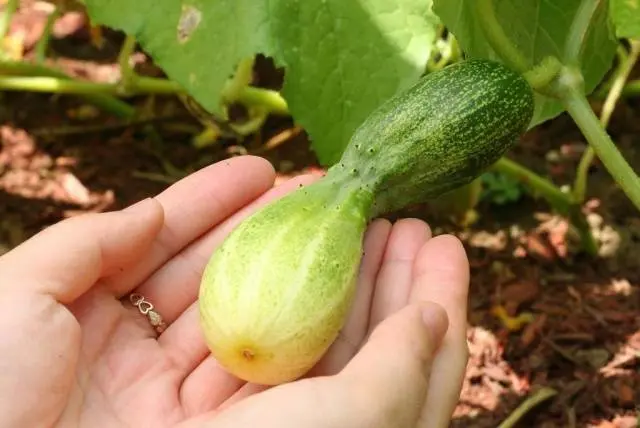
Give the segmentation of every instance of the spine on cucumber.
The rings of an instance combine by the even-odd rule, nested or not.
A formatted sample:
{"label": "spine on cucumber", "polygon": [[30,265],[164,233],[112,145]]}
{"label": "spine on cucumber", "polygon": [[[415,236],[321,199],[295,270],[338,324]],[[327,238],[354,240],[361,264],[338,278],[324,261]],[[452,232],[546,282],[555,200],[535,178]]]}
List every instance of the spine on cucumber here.
{"label": "spine on cucumber", "polygon": [[336,338],[344,324],[353,300],[362,253],[363,237],[368,221],[381,213],[396,210],[438,195],[471,181],[502,156],[526,129],[533,115],[533,93],[523,78],[498,63],[472,60],[450,66],[424,78],[410,90],[391,99],[372,114],[356,131],[340,162],[331,168],[325,177],[266,206],[241,223],[214,252],[203,274],[199,299],[201,320],[206,341],[218,363],[235,375],[247,381],[265,384],[280,384],[300,377],[316,364]]}

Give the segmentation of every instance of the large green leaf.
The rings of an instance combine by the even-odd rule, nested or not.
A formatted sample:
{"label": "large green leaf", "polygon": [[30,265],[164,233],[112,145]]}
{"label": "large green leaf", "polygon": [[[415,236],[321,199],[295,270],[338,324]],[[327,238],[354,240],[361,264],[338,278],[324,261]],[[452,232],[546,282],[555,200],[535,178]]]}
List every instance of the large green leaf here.
{"label": "large green leaf", "polygon": [[612,18],[616,27],[616,33],[619,38],[629,38],[640,39],[640,0],[611,0],[611,12]]}
{"label": "large green leaf", "polygon": [[331,164],[338,160],[352,133],[368,114],[385,100],[414,83],[425,69],[436,34],[437,18],[431,13],[431,0],[218,0],[214,1],[200,0],[158,2],[154,0],[86,0],[88,10],[93,21],[119,29],[135,36],[141,45],[170,78],[180,83],[199,103],[212,112],[219,112],[221,90],[240,60],[256,53],[263,53],[274,58],[278,65],[285,67],[285,84],[283,94],[295,119],[307,130],[319,159],[325,164]]}
{"label": "large green leaf", "polygon": [[[497,19],[510,39],[532,66],[548,55],[553,55],[563,60],[565,56],[564,47],[573,19],[581,5],[581,0],[526,0],[522,1],[502,0],[494,0],[494,7]],[[591,92],[602,79],[611,66],[617,44],[608,17],[607,2],[601,2],[594,15],[582,49],[581,64],[587,92]],[[468,57],[480,57],[492,59],[500,59],[486,40],[474,8],[475,0],[434,0],[434,11],[457,38]],[[537,94],[535,115],[531,127],[554,117],[564,110],[557,101]]]}

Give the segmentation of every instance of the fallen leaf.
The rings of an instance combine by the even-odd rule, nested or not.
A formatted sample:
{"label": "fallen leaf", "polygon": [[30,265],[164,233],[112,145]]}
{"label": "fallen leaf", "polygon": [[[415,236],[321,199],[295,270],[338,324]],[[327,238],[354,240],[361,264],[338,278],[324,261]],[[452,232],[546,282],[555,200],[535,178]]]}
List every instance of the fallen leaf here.
{"label": "fallen leaf", "polygon": [[610,355],[608,351],[602,348],[593,348],[591,349],[584,349],[578,350],[574,352],[575,357],[582,361],[586,362],[595,369],[598,369],[602,367],[606,364],[610,357]]}
{"label": "fallen leaf", "polygon": [[494,250],[499,251],[505,249],[508,241],[508,237],[506,231],[501,230],[493,234],[487,231],[480,231],[476,233],[472,234],[469,240],[469,245],[480,248],[485,248]]}
{"label": "fallen leaf", "polygon": [[523,347],[528,347],[535,339],[541,332],[545,324],[547,319],[547,315],[543,313],[542,315],[536,316],[532,323],[528,324],[524,329],[522,333],[520,338],[520,342]]}
{"label": "fallen leaf", "polygon": [[635,393],[633,389],[627,384],[622,381],[618,382],[618,400],[620,404],[625,407],[632,407],[635,402]]}
{"label": "fallen leaf", "polygon": [[523,238],[526,250],[529,255],[535,258],[541,259],[545,261],[551,261],[555,260],[557,256],[552,246],[540,235],[536,233],[530,233]]}
{"label": "fallen leaf", "polygon": [[526,280],[515,282],[508,285],[503,288],[500,294],[501,299],[510,314],[513,314],[521,304],[533,301],[539,295],[540,289],[537,282]]}
{"label": "fallen leaf", "polygon": [[80,181],[76,176],[69,172],[63,175],[61,179],[61,184],[70,199],[74,202],[80,205],[87,205],[91,200],[90,196],[90,192]]}

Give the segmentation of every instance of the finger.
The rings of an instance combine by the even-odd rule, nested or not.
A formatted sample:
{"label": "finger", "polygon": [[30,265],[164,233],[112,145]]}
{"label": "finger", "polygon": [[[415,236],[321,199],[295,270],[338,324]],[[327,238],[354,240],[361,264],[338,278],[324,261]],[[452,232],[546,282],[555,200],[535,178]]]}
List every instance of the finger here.
{"label": "finger", "polygon": [[389,239],[376,284],[371,310],[369,329],[373,330],[379,323],[391,314],[399,310],[407,304],[411,288],[413,275],[413,264],[418,252],[427,240],[431,238],[431,230],[425,222],[417,219],[404,219],[394,223]]}
{"label": "finger", "polygon": [[164,224],[157,238],[136,267],[109,280],[109,285],[118,298],[127,293],[191,242],[272,187],[275,176],[274,170],[270,163],[263,158],[251,156],[241,156],[222,161],[200,170],[176,183],[155,197],[161,203],[165,213]]}
{"label": "finger", "polygon": [[378,271],[391,228],[390,221],[379,219],[371,223],[366,232],[363,245],[364,255],[360,268],[356,292],[353,305],[344,327],[337,338],[320,361],[306,376],[314,376],[334,374],[341,370],[359,349],[366,335],[373,291]]}
{"label": "finger", "polygon": [[337,376],[307,379],[273,388],[235,403],[224,411],[205,415],[191,426],[206,426],[205,421],[214,419],[217,428],[258,425],[263,426],[323,428],[363,428],[414,427],[426,392],[430,362],[447,327],[446,313],[433,303],[408,306],[381,323],[371,336],[369,341],[351,362]]}
{"label": "finger", "polygon": [[180,397],[183,407],[189,416],[200,414],[219,408],[226,401],[240,390],[246,382],[234,376],[222,368],[214,358],[207,358],[185,379],[180,388]]}
{"label": "finger", "polygon": [[448,320],[445,311],[436,304],[424,302],[406,306],[380,323],[360,352],[356,355],[339,376],[345,380],[354,397],[360,397],[363,412],[375,410],[376,415],[370,426],[413,426],[419,416],[427,391],[433,357],[447,329]]}
{"label": "finger", "polygon": [[65,220],[46,229],[0,259],[0,271],[3,277],[0,283],[4,286],[18,286],[28,288],[36,292],[49,294],[62,303],[70,303],[92,286],[100,278],[122,270],[136,261],[143,254],[147,252],[162,226],[163,220],[162,206],[153,199],[146,199],[126,210],[106,213],[84,215]]}
{"label": "finger", "polygon": [[410,298],[410,302],[429,301],[437,303],[446,310],[449,320],[449,328],[433,364],[427,403],[423,411],[424,419],[419,427],[445,427],[449,425],[450,419],[459,398],[459,394],[464,375],[468,354],[466,338],[467,320],[467,304],[469,281],[469,266],[464,248],[458,239],[449,235],[442,235],[429,240],[418,254],[414,267],[414,284]]}
{"label": "finger", "polygon": [[[152,303],[169,325],[173,322],[196,300],[202,276],[203,271],[214,249],[218,247],[235,226],[252,213],[268,203],[276,200],[296,189],[318,179],[318,176],[304,175],[290,180],[279,186],[268,191],[252,203],[240,210],[213,229],[199,238],[170,261],[144,281],[135,291],[143,296]],[[199,346],[193,350],[200,350]]]}

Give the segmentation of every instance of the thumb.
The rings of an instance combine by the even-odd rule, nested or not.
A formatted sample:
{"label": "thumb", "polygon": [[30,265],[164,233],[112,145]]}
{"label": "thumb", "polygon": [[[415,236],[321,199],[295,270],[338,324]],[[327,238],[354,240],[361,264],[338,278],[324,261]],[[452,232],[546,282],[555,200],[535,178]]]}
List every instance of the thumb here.
{"label": "thumb", "polygon": [[420,416],[421,410],[425,403],[432,361],[448,327],[448,319],[445,310],[435,303],[425,302],[409,305],[388,318],[378,325],[364,346],[338,376],[356,391],[354,395],[362,398],[363,412],[370,413],[372,427],[401,426],[414,426]]}

